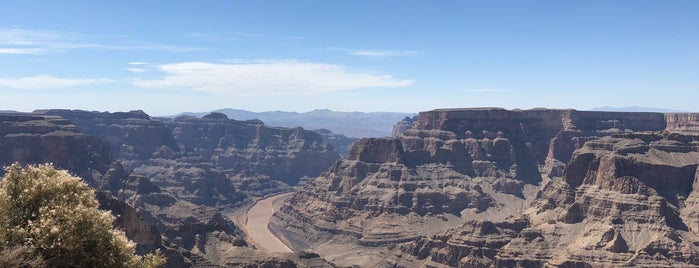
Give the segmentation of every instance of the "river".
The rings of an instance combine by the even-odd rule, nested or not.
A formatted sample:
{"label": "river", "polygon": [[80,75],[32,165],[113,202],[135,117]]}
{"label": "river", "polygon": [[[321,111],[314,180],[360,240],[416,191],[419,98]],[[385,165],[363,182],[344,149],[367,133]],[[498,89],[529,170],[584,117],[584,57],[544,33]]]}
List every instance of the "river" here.
{"label": "river", "polygon": [[292,250],[288,247],[269,230],[268,226],[271,218],[278,206],[274,206],[279,204],[293,193],[285,193],[266,198],[260,200],[248,210],[247,215],[246,227],[248,234],[260,248],[273,252],[292,252]]}

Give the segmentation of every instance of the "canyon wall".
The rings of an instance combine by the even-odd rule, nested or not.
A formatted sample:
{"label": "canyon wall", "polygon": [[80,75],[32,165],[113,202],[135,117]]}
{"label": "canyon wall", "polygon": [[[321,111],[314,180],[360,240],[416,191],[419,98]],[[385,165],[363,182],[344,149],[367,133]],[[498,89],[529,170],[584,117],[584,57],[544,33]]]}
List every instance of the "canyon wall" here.
{"label": "canyon wall", "polygon": [[[265,195],[286,189],[303,177],[316,176],[338,158],[337,153],[318,134],[298,128],[292,129],[267,127],[259,121],[235,121],[216,114],[201,119],[191,118],[180,118],[173,120],[159,120],[139,111],[110,113],[72,110],[43,110],[28,114],[0,114],[0,164],[8,165],[14,162],[25,164],[50,162],[83,178],[92,186],[102,191],[98,196],[102,208],[109,210],[118,218],[114,225],[124,230],[129,238],[136,241],[138,253],[147,253],[159,248],[168,259],[168,267],[211,266],[230,264],[250,265],[279,262],[289,265],[309,262],[323,265],[323,261],[314,257],[305,259],[292,255],[277,259],[248,247],[239,228],[224,214],[252,201],[255,195]],[[240,258],[243,253],[251,256]]]}
{"label": "canyon wall", "polygon": [[[325,247],[332,245],[361,251],[383,261],[374,265],[405,265],[405,258],[394,258],[396,247],[413,258],[411,264],[436,265],[440,264],[459,267],[529,267],[552,266],[569,267],[698,265],[695,249],[697,222],[693,209],[697,203],[694,183],[699,155],[694,129],[696,116],[689,114],[678,115],[655,113],[589,112],[570,110],[507,110],[495,108],[439,110],[422,112],[409,129],[392,138],[363,139],[353,144],[348,158],[337,162],[323,174],[296,192],[275,216],[273,223],[285,230],[285,236],[296,249]],[[348,256],[340,253],[318,250],[323,256],[342,265]]]}

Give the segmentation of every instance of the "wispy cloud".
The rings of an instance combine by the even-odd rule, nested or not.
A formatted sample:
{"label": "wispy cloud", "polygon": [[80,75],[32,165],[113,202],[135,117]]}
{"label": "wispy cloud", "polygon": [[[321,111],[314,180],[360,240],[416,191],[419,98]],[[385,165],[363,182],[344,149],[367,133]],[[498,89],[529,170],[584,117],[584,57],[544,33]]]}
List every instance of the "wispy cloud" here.
{"label": "wispy cloud", "polygon": [[282,41],[302,40],[304,37],[296,36],[278,36],[252,32],[239,31],[235,32],[192,32],[185,35],[191,38],[206,41],[236,41],[241,40],[262,39]]}
{"label": "wispy cloud", "polygon": [[46,49],[36,48],[4,48],[0,47],[0,54],[42,54],[46,53]]}
{"label": "wispy cloud", "polygon": [[419,54],[419,52],[410,50],[354,50],[348,52],[350,55],[366,57],[380,58],[385,57],[408,56]]}
{"label": "wispy cloud", "polygon": [[420,51],[412,50],[397,50],[375,49],[357,49],[337,47],[324,48],[324,49],[341,51],[350,55],[363,57],[370,58],[376,58],[397,57],[418,55],[422,53]]}
{"label": "wispy cloud", "polygon": [[115,80],[98,78],[72,78],[58,77],[47,75],[39,75],[35,76],[16,78],[0,78],[0,88],[5,87],[19,89],[48,89],[65,88],[89,85],[101,84],[114,82]]}
{"label": "wispy cloud", "polygon": [[162,79],[134,81],[135,85],[145,88],[177,88],[239,96],[272,96],[320,94],[334,92],[365,88],[386,88],[405,87],[413,84],[412,80],[397,79],[389,75],[382,75],[354,72],[341,65],[296,61],[258,61],[260,62],[237,63],[226,63],[188,62],[158,65],[159,70],[165,74]]}
{"label": "wispy cloud", "polygon": [[115,50],[155,50],[175,52],[183,52],[201,50],[201,48],[195,48],[175,46],[163,44],[133,40],[123,36],[101,36],[89,35],[67,32],[46,31],[12,28],[0,28],[0,54],[44,54],[56,52],[64,52],[69,50],[78,49]]}
{"label": "wispy cloud", "polygon": [[462,89],[456,90],[460,92],[480,93],[490,93],[503,92],[507,92],[511,90],[499,88],[469,88],[467,89]]}
{"label": "wispy cloud", "polygon": [[147,70],[142,68],[122,68],[125,70],[130,72],[139,73],[143,73],[147,72]]}

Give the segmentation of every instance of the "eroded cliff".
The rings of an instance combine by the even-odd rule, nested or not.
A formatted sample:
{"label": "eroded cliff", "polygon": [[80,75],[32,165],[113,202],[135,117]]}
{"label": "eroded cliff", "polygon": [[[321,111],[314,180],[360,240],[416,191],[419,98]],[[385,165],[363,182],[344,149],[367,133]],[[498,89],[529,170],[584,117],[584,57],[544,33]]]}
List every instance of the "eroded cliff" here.
{"label": "eroded cliff", "polygon": [[[693,123],[691,116],[679,116],[680,120],[658,113],[590,112],[540,109],[523,111],[485,108],[471,109],[437,110],[421,113],[411,128],[394,138],[364,139],[352,145],[348,159],[339,161],[317,179],[311,181],[289,199],[273,222],[284,230],[287,238],[297,249],[312,248],[338,264],[347,264],[348,252],[369,254],[364,265],[406,265],[406,258],[395,258],[395,245],[413,258],[408,265],[440,264],[461,267],[559,266],[563,267],[696,265],[695,233],[690,229],[699,227],[692,209],[698,203],[692,189],[699,158],[696,139],[690,134],[674,133],[679,129],[687,131]],[[343,248],[344,252],[322,251],[324,247],[337,249]]]}
{"label": "eroded cliff", "polygon": [[128,237],[136,242],[138,251],[144,253],[159,249],[168,257],[168,267],[194,266],[211,267],[237,264],[245,266],[266,264],[303,265],[307,263],[324,264],[318,257],[279,256],[266,254],[247,247],[242,233],[226,214],[252,199],[250,195],[264,195],[287,188],[304,176],[316,176],[338,157],[336,152],[315,133],[299,129],[270,128],[257,121],[241,122],[214,115],[201,119],[179,119],[167,122],[152,118],[143,112],[107,113],[65,110],[46,110],[28,114],[0,114],[0,164],[7,165],[13,162],[25,164],[49,162],[84,178],[94,187],[104,191],[98,195],[102,208],[110,210],[117,218],[116,226],[125,230]]}

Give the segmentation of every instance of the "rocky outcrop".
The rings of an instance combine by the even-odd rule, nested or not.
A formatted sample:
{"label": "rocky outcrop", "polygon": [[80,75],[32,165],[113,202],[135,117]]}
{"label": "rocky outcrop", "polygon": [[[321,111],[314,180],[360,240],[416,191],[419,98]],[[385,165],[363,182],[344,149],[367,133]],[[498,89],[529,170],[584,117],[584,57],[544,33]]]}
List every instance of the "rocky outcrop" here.
{"label": "rocky outcrop", "polygon": [[105,172],[112,159],[108,146],[97,137],[82,133],[68,120],[57,116],[21,114],[0,114],[0,166],[7,166],[15,162],[19,162],[23,164],[53,163],[57,168],[66,169],[81,177],[91,184],[95,183],[96,176]]}
{"label": "rocky outcrop", "polygon": [[[697,206],[692,189],[699,160],[696,137],[675,132],[679,127],[670,126],[668,116],[658,113],[590,112],[540,109],[523,111],[485,108],[474,109],[438,110],[420,113],[412,128],[393,138],[363,139],[353,144],[348,158],[338,162],[315,180],[311,180],[288,200],[272,222],[280,227],[296,249],[332,244],[352,248],[388,246],[403,243],[400,248],[414,257],[427,263],[464,267],[535,267],[544,266],[577,267],[630,265],[649,266],[696,265],[695,234],[689,232],[699,221],[688,206]],[[365,253],[386,256],[386,247],[365,251]],[[334,252],[319,250],[320,256],[332,256]]]}
{"label": "rocky outcrop", "polygon": [[360,139],[357,138],[350,138],[343,135],[334,133],[329,130],[325,129],[318,129],[313,131],[321,135],[322,139],[332,145],[338,153],[340,157],[346,158],[349,154],[351,144]]}
{"label": "rocky outcrop", "polygon": [[325,142],[319,134],[299,128],[278,128],[265,126],[260,120],[238,121],[229,119],[222,114],[214,114],[203,118],[179,117],[165,123],[171,129],[176,140],[181,147],[184,156],[192,156],[199,157],[222,170],[228,175],[238,174],[248,172],[266,176],[293,185],[298,183],[299,179],[305,176],[316,176],[324,170],[339,158],[337,153],[332,146]]}
{"label": "rocky outcrop", "polygon": [[[0,115],[0,164],[4,166],[16,162],[23,164],[53,163],[57,168],[65,169],[85,180],[93,187],[99,189],[119,191],[124,188],[124,184],[135,184],[128,182],[129,175],[118,162],[112,162],[112,156],[108,144],[98,137],[80,132],[79,128],[66,119],[55,115],[44,115],[18,113],[10,115]],[[143,254],[152,252],[156,249],[161,249],[168,258],[168,262],[175,267],[186,266],[187,262],[178,250],[172,249],[163,245],[160,233],[153,224],[159,220],[154,218],[144,219],[139,211],[132,206],[116,199],[110,195],[103,192],[98,192],[97,196],[101,208],[109,211],[116,216],[115,226],[125,231],[127,237],[137,243],[137,253]],[[142,192],[157,191],[147,179],[143,177],[136,189]]]}
{"label": "rocky outcrop", "polygon": [[[177,197],[201,205],[228,205],[244,200],[245,194],[260,195],[282,191],[299,182],[300,178],[317,176],[338,158],[336,151],[316,133],[297,128],[275,128],[266,126],[259,120],[238,121],[228,119],[225,114],[213,113],[202,118],[180,117],[172,120],[152,118],[142,111],[120,112],[92,112],[76,110],[40,110],[33,113],[38,117],[66,118],[62,122],[72,131],[96,141],[100,138],[126,171],[136,171]],[[28,144],[14,141],[12,143],[26,150]],[[109,162],[102,164],[100,173],[104,173]],[[94,162],[93,158],[85,159],[82,163]],[[63,156],[57,160],[76,158]]]}
{"label": "rocky outcrop", "polygon": [[395,137],[402,135],[407,130],[412,128],[414,123],[418,120],[418,116],[414,116],[412,117],[406,117],[401,120],[394,125],[392,131],[392,136]]}
{"label": "rocky outcrop", "polygon": [[[513,267],[517,266],[594,267],[615,267],[622,266],[645,267],[699,266],[696,229],[687,226],[696,221],[696,194],[693,189],[699,157],[698,136],[672,133],[646,132],[642,133],[624,133],[587,142],[581,149],[576,150],[562,178],[550,180],[542,185],[542,189],[532,200],[532,205],[523,212],[527,219],[516,233],[498,226],[509,221],[493,223],[499,228],[490,229],[489,236],[473,235],[473,229],[483,229],[484,223],[470,222],[450,231],[403,245],[403,250],[419,258],[458,267]],[[490,245],[500,241],[496,250]],[[445,260],[443,256],[456,256]]]}
{"label": "rocky outcrop", "polygon": [[127,204],[118,200],[103,192],[99,192],[95,195],[100,205],[100,209],[110,211],[116,218],[114,225],[115,227],[124,231],[129,239],[136,243],[136,253],[144,255],[157,249],[164,248],[162,243],[161,234],[154,225],[150,224],[145,220],[140,217],[136,210]]}
{"label": "rocky outcrop", "polygon": [[[129,161],[139,160],[143,161],[148,159],[163,146],[175,151],[179,150],[176,142],[169,129],[160,121],[152,118],[142,111],[118,112],[111,113],[107,112],[92,112],[77,110],[40,110],[33,113],[37,114],[56,115],[70,120],[81,132],[97,136],[101,138],[108,143],[112,153],[116,159],[125,164],[129,164]],[[126,168],[131,170],[131,165]]]}
{"label": "rocky outcrop", "polygon": [[666,130],[670,132],[686,132],[695,133],[699,132],[699,113],[667,113],[666,116],[666,122],[667,126]]}
{"label": "rocky outcrop", "polygon": [[[0,164],[7,165],[16,162],[27,164],[51,162],[58,168],[66,169],[88,181],[91,186],[105,191],[97,195],[102,208],[110,211],[116,216],[115,226],[124,230],[128,238],[136,242],[138,253],[147,253],[159,248],[167,258],[169,267],[185,267],[207,263],[210,254],[196,250],[196,245],[205,246],[208,242],[197,237],[216,236],[220,240],[235,246],[244,246],[241,232],[231,221],[223,216],[214,206],[203,201],[197,204],[181,199],[170,189],[164,191],[145,176],[127,171],[120,162],[113,162],[108,140],[117,140],[84,133],[70,121],[57,115],[39,114],[0,115]],[[179,177],[186,186],[184,191],[190,191],[197,197],[217,200],[242,199],[229,180],[221,173],[217,177],[215,172],[201,174],[207,181],[200,181]],[[151,124],[145,116],[136,119],[130,118],[133,114],[121,117],[111,114],[73,112],[83,116],[86,123],[89,115],[111,117],[119,117],[120,122],[135,121],[134,126],[125,127],[125,129],[149,128],[138,124]],[[162,146],[148,156],[165,157],[173,150],[166,146]],[[140,146],[137,142],[130,145],[121,144],[120,146]],[[129,142],[129,139],[122,137],[120,142]],[[128,133],[143,133],[138,131]]]}
{"label": "rocky outcrop", "polygon": [[[454,267],[490,267],[498,258],[498,254],[504,246],[508,245],[512,240],[519,237],[525,228],[529,227],[529,222],[524,219],[503,222],[477,221],[468,221],[458,228],[450,229],[449,231],[429,237],[424,237],[414,242],[401,245],[402,250],[420,259],[428,259],[434,262],[448,265]],[[528,236],[527,232],[524,232],[524,236]]]}
{"label": "rocky outcrop", "polygon": [[698,243],[696,232],[687,227],[695,218],[691,211],[694,198],[693,185],[699,160],[699,136],[674,133],[646,132],[642,133],[624,133],[587,142],[581,149],[576,150],[561,180],[553,181],[539,193],[539,197],[528,211],[533,225],[539,228],[549,243],[562,244],[577,250],[550,249],[548,255],[559,256],[559,260],[576,260],[591,266],[605,266],[626,265],[650,267],[699,265],[699,250],[694,245]]}

